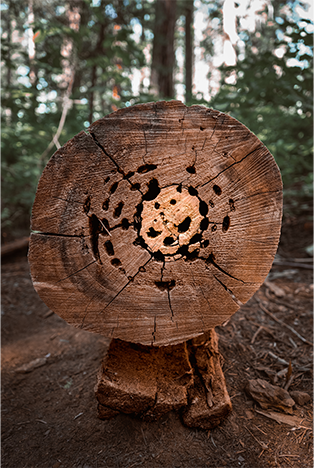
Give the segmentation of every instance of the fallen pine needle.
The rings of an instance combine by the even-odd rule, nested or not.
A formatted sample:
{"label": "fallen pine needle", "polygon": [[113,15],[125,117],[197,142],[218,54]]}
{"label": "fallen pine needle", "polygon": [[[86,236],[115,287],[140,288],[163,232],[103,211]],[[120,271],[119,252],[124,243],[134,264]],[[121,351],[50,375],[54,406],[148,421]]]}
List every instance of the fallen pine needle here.
{"label": "fallen pine needle", "polygon": [[301,456],[297,455],[293,455],[285,454],[281,454],[283,455],[279,455],[279,457],[298,457],[298,458]]}

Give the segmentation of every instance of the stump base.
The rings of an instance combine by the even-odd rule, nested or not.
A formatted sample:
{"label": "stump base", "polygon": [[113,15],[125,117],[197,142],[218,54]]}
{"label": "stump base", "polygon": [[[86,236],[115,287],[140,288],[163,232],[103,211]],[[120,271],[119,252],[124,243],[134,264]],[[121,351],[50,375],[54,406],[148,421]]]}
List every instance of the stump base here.
{"label": "stump base", "polygon": [[121,413],[136,415],[146,420],[155,420],[164,414],[174,410],[180,410],[184,424],[190,427],[197,427],[205,429],[210,429],[218,425],[232,409],[220,363],[220,355],[218,349],[218,337],[213,329],[200,337],[178,345],[163,347],[144,346],[115,339],[112,340],[99,372],[95,392],[98,403],[98,415],[100,419],[110,419]]}

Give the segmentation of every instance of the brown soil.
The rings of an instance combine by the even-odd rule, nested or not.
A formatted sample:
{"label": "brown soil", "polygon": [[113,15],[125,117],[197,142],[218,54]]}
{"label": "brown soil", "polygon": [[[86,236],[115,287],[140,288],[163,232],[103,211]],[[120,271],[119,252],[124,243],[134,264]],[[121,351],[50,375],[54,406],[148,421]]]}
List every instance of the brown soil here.
{"label": "brown soil", "polygon": [[[184,427],[178,413],[169,413],[156,422],[146,422],[123,414],[109,421],[102,421],[97,418],[97,404],[94,394],[96,375],[109,344],[106,338],[75,329],[68,325],[43,304],[33,289],[25,256],[7,258],[2,267],[2,468],[37,467],[41,468],[76,467],[86,468],[179,467],[193,468],[214,467],[239,467],[254,468],[272,466],[309,468],[313,466],[312,445],[312,400],[302,406],[295,404],[292,415],[302,418],[302,423],[293,426],[270,419],[259,413],[262,409],[243,391],[248,380],[262,378],[273,384],[277,373],[288,366],[279,362],[274,355],[292,363],[292,382],[288,391],[298,390],[312,394],[312,347],[261,309],[260,305],[311,342],[312,338],[312,299],[313,287],[311,270],[285,266],[273,266],[269,280],[284,290],[284,297],[279,298],[265,285],[234,315],[226,326],[218,328],[220,351],[224,359],[223,369],[234,409],[221,425],[209,432]],[[279,252],[285,258],[306,258],[304,247],[312,243],[312,235],[304,221],[289,219],[285,224]],[[18,368],[38,358],[44,358],[41,366],[27,373]],[[285,386],[285,377],[278,376],[276,385]]]}

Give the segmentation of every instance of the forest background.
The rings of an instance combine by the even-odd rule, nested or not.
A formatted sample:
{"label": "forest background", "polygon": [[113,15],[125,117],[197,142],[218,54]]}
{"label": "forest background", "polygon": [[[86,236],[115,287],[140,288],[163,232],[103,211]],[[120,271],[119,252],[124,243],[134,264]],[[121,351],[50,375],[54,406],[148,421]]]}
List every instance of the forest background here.
{"label": "forest background", "polygon": [[8,0],[1,3],[1,27],[2,47],[1,68],[2,90],[2,242],[29,233],[29,219],[38,181],[44,167],[55,150],[94,121],[115,110],[142,102],[179,99],[188,105],[199,104],[228,113],[246,125],[270,150],[281,170],[284,186],[284,213],[293,216],[302,213],[311,219],[313,173],[312,168],[313,107],[312,85],[313,63],[313,7],[310,1],[251,0],[107,0]]}

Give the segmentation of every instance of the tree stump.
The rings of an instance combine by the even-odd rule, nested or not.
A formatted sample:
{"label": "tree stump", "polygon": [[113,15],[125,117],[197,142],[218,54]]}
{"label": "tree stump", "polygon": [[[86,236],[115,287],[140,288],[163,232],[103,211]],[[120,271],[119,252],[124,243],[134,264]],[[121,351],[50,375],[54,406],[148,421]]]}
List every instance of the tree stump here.
{"label": "tree stump", "polygon": [[[117,111],[92,124],[88,134],[82,131],[55,153],[48,163],[40,180],[33,208],[29,258],[34,287],[47,305],[70,324],[114,339],[105,361],[97,392],[103,414],[121,411],[153,414],[159,400],[165,398],[156,389],[162,380],[162,388],[170,387],[168,394],[179,391],[178,404],[172,399],[168,407],[184,406],[183,402],[197,400],[198,385],[195,380],[200,379],[207,393],[207,410],[211,407],[209,394],[218,367],[193,348],[205,333],[226,321],[262,284],[271,267],[279,241],[282,210],[282,185],[278,167],[266,147],[243,125],[226,114],[200,106],[187,107],[178,101],[143,104]],[[106,371],[120,365],[125,380],[117,394],[122,401],[129,384],[129,395],[144,394],[138,409],[107,404],[105,396],[109,391],[110,376]],[[150,388],[144,376],[135,380],[136,363],[130,370],[128,353],[137,353],[138,373],[147,360],[154,376]],[[200,407],[191,404],[184,417],[187,424],[202,419]],[[172,385],[173,376],[184,369],[191,369],[190,377],[180,388]],[[205,340],[200,348],[213,341],[212,337]],[[176,352],[186,357],[176,361]],[[169,355],[178,363],[176,370]],[[117,353],[126,359],[115,359]],[[106,389],[101,397],[101,387]],[[161,380],[162,371],[168,366]],[[162,407],[155,414],[164,412]],[[168,345],[169,349],[157,348]]]}

